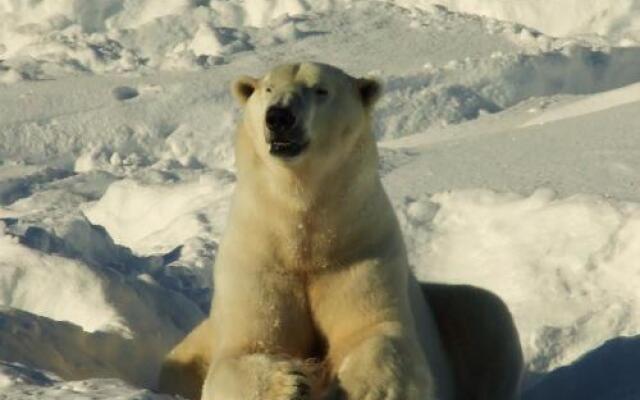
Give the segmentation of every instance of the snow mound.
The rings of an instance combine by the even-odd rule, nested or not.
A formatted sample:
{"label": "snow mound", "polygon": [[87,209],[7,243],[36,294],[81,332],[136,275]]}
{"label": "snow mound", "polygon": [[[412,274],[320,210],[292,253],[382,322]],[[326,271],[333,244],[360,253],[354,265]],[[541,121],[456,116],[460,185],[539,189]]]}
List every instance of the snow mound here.
{"label": "snow mound", "polygon": [[[0,209],[0,307],[10,307],[0,313],[0,359],[43,368],[65,379],[82,379],[90,377],[115,377],[147,387],[153,386],[162,354],[204,317],[200,303],[187,298],[194,293],[191,287],[184,288],[180,279],[173,279],[168,285],[166,267],[173,257],[136,257],[130,250],[116,245],[103,228],[91,224],[77,211],[77,202],[87,199],[69,189],[86,193],[92,190],[78,190],[79,183],[70,178],[66,183],[66,190],[45,190]],[[147,368],[136,367],[144,364]]]}
{"label": "snow mound", "polygon": [[[441,67],[427,66],[424,71],[400,76],[391,76],[387,79],[386,92],[378,108],[377,127],[379,136],[385,140],[408,135],[412,132],[420,132],[432,127],[468,121],[489,113],[494,113],[511,107],[529,98],[566,94],[590,94],[617,88],[640,81],[640,70],[632,67],[640,58],[640,50],[617,48],[601,50],[580,46],[572,45],[555,50],[532,54],[505,54],[498,52],[487,58],[453,61]],[[620,97],[615,92],[611,97]]]}
{"label": "snow mound", "polygon": [[[295,39],[302,35],[286,20],[278,22],[278,18],[310,11],[325,11],[333,8],[334,2],[328,0],[316,1],[312,7],[306,2],[291,0],[273,2],[268,0],[201,1],[191,0],[174,0],[161,2],[146,0],[46,0],[25,2],[7,1],[0,3],[0,54],[4,62],[0,67],[0,82],[10,83],[24,79],[37,79],[74,73],[119,73],[158,68],[172,70],[191,70],[223,63],[226,56],[252,49],[256,42],[270,42]],[[258,26],[274,28],[273,35],[267,29],[256,37],[251,36]]]}
{"label": "snow mound", "polygon": [[167,287],[181,293],[196,303],[202,310],[207,310],[209,305],[212,277],[211,271],[228,211],[230,197],[235,177],[225,171],[215,171],[210,174],[201,176],[193,181],[181,183],[143,183],[132,180],[123,180],[112,184],[100,200],[85,209],[85,214],[92,223],[104,227],[115,242],[131,250],[139,256],[162,256],[162,268],[154,270],[154,278]]}
{"label": "snow mound", "polygon": [[[117,176],[127,175],[157,162],[162,162],[158,169],[176,166],[195,168],[203,164],[228,168],[231,164],[231,141],[235,111],[228,93],[228,78],[195,76],[178,79],[169,76],[145,79],[141,82],[127,78],[79,79],[72,83],[66,79],[42,82],[44,90],[35,97],[24,93],[20,83],[0,91],[0,102],[11,99],[0,111],[0,159],[20,161],[26,158],[32,163],[52,163],[58,168],[83,173],[94,171],[105,171]],[[121,94],[125,87],[138,93],[137,97],[121,100]],[[67,95],[60,96],[60,89]]]}
{"label": "snow mound", "polygon": [[25,384],[30,385],[50,386],[53,382],[61,380],[74,380],[100,377],[122,379],[135,384],[149,387],[154,384],[159,368],[161,357],[159,351],[167,349],[167,344],[160,346],[154,336],[128,339],[116,333],[102,332],[86,332],[76,325],[66,322],[52,320],[16,309],[0,310],[0,325],[3,329],[0,333],[0,357],[6,362],[32,367],[36,366],[41,369],[49,372],[44,376],[31,372],[26,367],[22,370],[4,371],[0,367],[0,377],[5,376],[5,387]]}
{"label": "snow mound", "polygon": [[569,118],[574,118],[588,114],[598,112],[631,103],[640,103],[640,84],[634,84],[622,88],[598,94],[562,107],[555,108],[546,112],[527,122],[523,127],[538,125],[544,124]]}
{"label": "snow mound", "polygon": [[4,399],[21,400],[38,399],[93,400],[105,399],[114,400],[168,400],[174,397],[154,394],[147,390],[137,389],[115,379],[93,379],[81,381],[63,381],[50,373],[27,367],[21,364],[0,362],[0,387]]}
{"label": "snow mound", "polygon": [[[270,22],[284,15],[297,15],[314,12],[325,12],[343,8],[359,2],[358,0],[320,0],[312,2],[297,0],[240,0],[222,1],[176,0],[166,1],[161,4],[150,0],[46,0],[28,2],[6,1],[0,4],[0,14],[12,19],[9,28],[27,26],[62,28],[77,25],[83,31],[91,33],[122,30],[130,30],[151,25],[161,19],[179,15],[190,14],[202,18],[209,17],[221,26],[236,27],[245,25],[257,27],[267,26]],[[499,0],[474,1],[470,0],[383,0],[383,2],[410,8],[433,10],[437,4],[457,11],[521,23],[552,35],[563,36],[582,34],[596,34],[623,38],[640,30],[639,6],[636,0],[628,0],[612,2],[608,0],[559,0],[550,5],[534,0],[520,0],[516,6]],[[28,29],[23,29],[22,35],[17,42],[29,41],[30,37]]]}
{"label": "snow mound", "polygon": [[520,333],[529,371],[541,373],[571,363],[583,354],[613,337],[633,335],[640,331],[640,320],[637,313],[640,298],[636,289],[640,283],[640,277],[636,272],[636,261],[640,255],[640,205],[633,203],[619,203],[592,196],[577,195],[558,199],[551,190],[539,190],[528,197],[512,194],[500,194],[485,190],[470,190],[436,194],[429,198],[407,198],[401,213],[411,259],[421,278],[445,282],[474,284],[499,294],[509,305]]}
{"label": "snow mound", "polygon": [[[262,52],[271,59],[268,53],[281,53],[280,58],[287,57],[277,49],[280,45],[310,39],[303,54],[310,55],[309,45],[327,35],[339,35],[342,28],[350,32],[349,38],[357,41],[363,36],[360,30],[345,25],[336,30],[336,25],[315,30],[316,21],[347,14],[359,16],[356,26],[372,23],[363,18],[380,19],[380,14],[371,10],[383,11],[390,21],[403,14],[406,20],[397,32],[404,43],[416,42],[418,50],[429,38],[428,31],[447,33],[451,21],[466,19],[468,23],[481,26],[483,31],[494,34],[496,41],[512,41],[515,47],[526,47],[532,50],[549,48],[556,40],[513,22],[482,19],[471,15],[461,16],[434,5],[436,1],[409,2],[401,1],[326,0],[310,2],[295,0],[251,0],[213,1],[175,0],[160,3],[149,0],[45,0],[36,2],[0,2],[0,19],[4,22],[0,29],[0,82],[11,83],[25,79],[45,79],[73,74],[102,73],[142,73],[157,70],[201,70],[228,63],[250,51]],[[478,49],[487,48],[488,44],[462,32],[451,36],[453,42],[475,42]],[[566,5],[569,0],[564,0],[561,7],[577,9],[578,4]],[[374,43],[378,33],[370,29],[368,33]],[[535,13],[547,12],[546,8],[535,6]],[[567,15],[553,9],[548,15]],[[468,46],[467,55],[474,55],[473,47]],[[471,7],[462,7],[456,9],[470,11]],[[353,50],[347,44],[342,51]]]}
{"label": "snow mound", "polygon": [[[90,332],[101,330],[128,331],[113,308],[108,303],[101,277],[80,262],[53,255],[38,252],[20,244],[17,239],[5,234],[0,240],[0,281],[3,287],[2,306],[17,308],[58,320],[72,321]],[[59,291],[61,281],[64,282],[65,291]],[[46,295],[58,292],[54,297]],[[40,288],[37,292],[32,289],[35,287]]]}
{"label": "snow mound", "polygon": [[103,197],[94,205],[84,212],[92,223],[105,227],[116,242],[134,250],[139,255],[165,254],[197,237],[219,237],[222,227],[209,225],[211,221],[223,220],[226,213],[224,206],[220,205],[221,201],[226,205],[229,195],[233,176],[226,174],[216,176],[210,175],[201,177],[197,182],[169,185],[165,184],[143,185],[131,180],[123,180],[111,185]]}
{"label": "snow mound", "polygon": [[[237,110],[228,92],[229,83],[237,74],[235,68],[239,63],[234,62],[227,66],[220,66],[211,74],[163,75],[139,79],[113,78],[45,81],[37,98],[24,93],[20,83],[0,92],[0,100],[8,106],[0,110],[0,157],[18,160],[26,156],[31,162],[49,162],[55,160],[79,173],[101,170],[120,176],[157,163],[160,170],[174,163],[185,168],[209,167],[232,168],[232,136]],[[435,55],[426,58],[438,63],[398,71],[372,72],[386,83],[385,93],[377,107],[376,134],[381,139],[396,138],[426,131],[431,128],[464,122],[509,108],[532,97],[568,94],[583,95],[614,89],[640,81],[640,71],[633,67],[640,59],[640,50],[631,48],[596,49],[577,45],[569,45],[543,52],[515,53],[503,45],[485,49],[477,57],[452,60]],[[346,39],[339,33],[328,35],[313,48],[319,53],[335,54],[336,42]],[[444,45],[451,40],[451,33],[432,33],[432,39],[425,45],[425,53]],[[252,67],[241,72],[259,75],[265,71],[260,57],[253,55],[245,59]],[[345,68],[355,74],[367,74],[352,60],[346,62]],[[456,30],[468,25],[480,29],[464,20],[449,21]],[[347,21],[331,21],[351,24],[359,14],[354,12]],[[485,32],[474,37],[492,40],[492,36]],[[319,30],[330,20],[318,20]],[[373,39],[368,38],[361,44],[370,47]],[[387,29],[394,29],[404,20],[400,19]],[[60,90],[64,90],[68,95],[60,99]],[[385,65],[378,58],[377,64],[383,69]]]}
{"label": "snow mound", "polygon": [[640,43],[640,2],[633,0],[612,1],[608,0],[558,0],[551,2],[543,2],[536,0],[519,0],[517,4],[500,0],[421,0],[415,1],[397,0],[398,5],[426,7],[436,4],[443,5],[453,10],[495,18],[502,20],[518,22],[537,29],[547,34],[558,36],[589,35],[595,34],[609,37],[618,43]]}

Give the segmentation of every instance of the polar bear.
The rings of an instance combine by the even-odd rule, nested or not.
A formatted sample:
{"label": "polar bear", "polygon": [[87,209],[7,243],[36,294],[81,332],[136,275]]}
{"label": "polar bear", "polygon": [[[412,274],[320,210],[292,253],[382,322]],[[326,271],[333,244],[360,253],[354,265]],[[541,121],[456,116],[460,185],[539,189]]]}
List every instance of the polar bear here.
{"label": "polar bear", "polygon": [[399,225],[378,173],[378,155],[371,129],[371,112],[382,88],[376,80],[352,77],[334,66],[305,62],[278,66],[260,79],[242,77],[233,84],[232,92],[245,110],[236,135],[237,181],[228,223],[214,267],[214,294],[210,316],[167,356],[159,380],[160,390],[202,400],[288,400],[343,399],[354,400],[515,399],[522,366],[521,348],[509,313],[499,299],[476,288],[418,284],[410,270]]}

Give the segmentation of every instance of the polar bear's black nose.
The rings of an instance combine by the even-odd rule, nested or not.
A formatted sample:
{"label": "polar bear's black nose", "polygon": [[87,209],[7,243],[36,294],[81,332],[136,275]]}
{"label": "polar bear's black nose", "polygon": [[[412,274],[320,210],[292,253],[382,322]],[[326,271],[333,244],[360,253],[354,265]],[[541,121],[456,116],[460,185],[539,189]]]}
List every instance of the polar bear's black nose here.
{"label": "polar bear's black nose", "polygon": [[294,115],[289,108],[278,106],[272,106],[268,108],[266,115],[266,122],[267,128],[273,132],[277,133],[281,133],[286,132],[292,129],[296,123],[296,119]]}

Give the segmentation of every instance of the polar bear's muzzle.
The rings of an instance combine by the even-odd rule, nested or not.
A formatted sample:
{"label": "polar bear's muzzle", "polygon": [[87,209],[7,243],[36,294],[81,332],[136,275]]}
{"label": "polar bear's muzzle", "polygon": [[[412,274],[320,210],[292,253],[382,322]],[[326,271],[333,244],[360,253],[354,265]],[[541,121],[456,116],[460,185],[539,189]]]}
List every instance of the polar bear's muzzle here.
{"label": "polar bear's muzzle", "polygon": [[288,158],[296,157],[300,154],[307,148],[308,144],[305,137],[304,131],[298,122],[294,113],[290,107],[276,105],[268,108],[266,113],[265,124],[267,129],[266,136],[266,141],[269,146],[269,151],[271,155],[279,157]]}

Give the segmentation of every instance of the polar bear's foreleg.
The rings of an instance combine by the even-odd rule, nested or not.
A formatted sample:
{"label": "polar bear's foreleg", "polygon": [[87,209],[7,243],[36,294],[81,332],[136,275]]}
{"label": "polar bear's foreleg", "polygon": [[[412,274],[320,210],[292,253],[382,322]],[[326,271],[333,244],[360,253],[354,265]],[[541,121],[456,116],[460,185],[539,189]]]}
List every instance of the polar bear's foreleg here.
{"label": "polar bear's foreleg", "polygon": [[163,393],[178,395],[190,400],[200,400],[202,387],[208,370],[214,344],[213,331],[210,318],[202,322],[177,345],[170,352],[164,359],[158,380],[158,390]]}
{"label": "polar bear's foreleg", "polygon": [[431,372],[414,330],[411,312],[406,293],[407,276],[377,261],[366,262],[319,277],[311,286],[310,295],[315,318],[326,339],[328,346],[327,360],[334,378],[338,398],[352,400],[430,400],[434,398],[435,387]]}
{"label": "polar bear's foreleg", "polygon": [[434,388],[430,381],[430,375],[425,363],[418,355],[420,351],[417,344],[412,344],[410,339],[401,334],[392,333],[396,328],[380,326],[380,331],[371,333],[354,344],[353,349],[347,353],[336,371],[339,399],[394,400],[429,400],[434,398]]}
{"label": "polar bear's foreleg", "polygon": [[308,376],[307,367],[303,361],[264,353],[255,353],[221,359],[211,366],[204,385],[202,397],[203,400],[262,400],[266,399],[279,400],[306,400],[310,398],[312,383]]}
{"label": "polar bear's foreleg", "polygon": [[[221,391],[229,391],[230,384],[247,392],[237,392],[241,399],[251,399],[250,389],[274,399],[304,399],[312,382],[306,377],[315,373],[315,366],[298,360],[272,356],[263,355],[249,355],[242,359],[230,360],[221,363],[223,371],[216,371],[221,374],[216,378],[212,375],[210,385],[220,386]],[[203,386],[208,373],[215,346],[214,331],[210,317],[199,325],[168,354],[163,363],[159,377],[158,388],[159,392],[178,395],[190,400],[213,399],[213,394],[206,392],[203,398]],[[222,380],[221,384],[213,379]],[[262,398],[256,394],[255,398]]]}
{"label": "polar bear's foreleg", "polygon": [[234,269],[218,275],[211,317],[214,326],[215,346],[203,388],[202,400],[305,400],[311,397],[310,366],[304,361],[314,343],[313,329],[307,306],[303,283],[297,277],[288,275],[271,268],[238,272],[243,264],[233,264]]}

